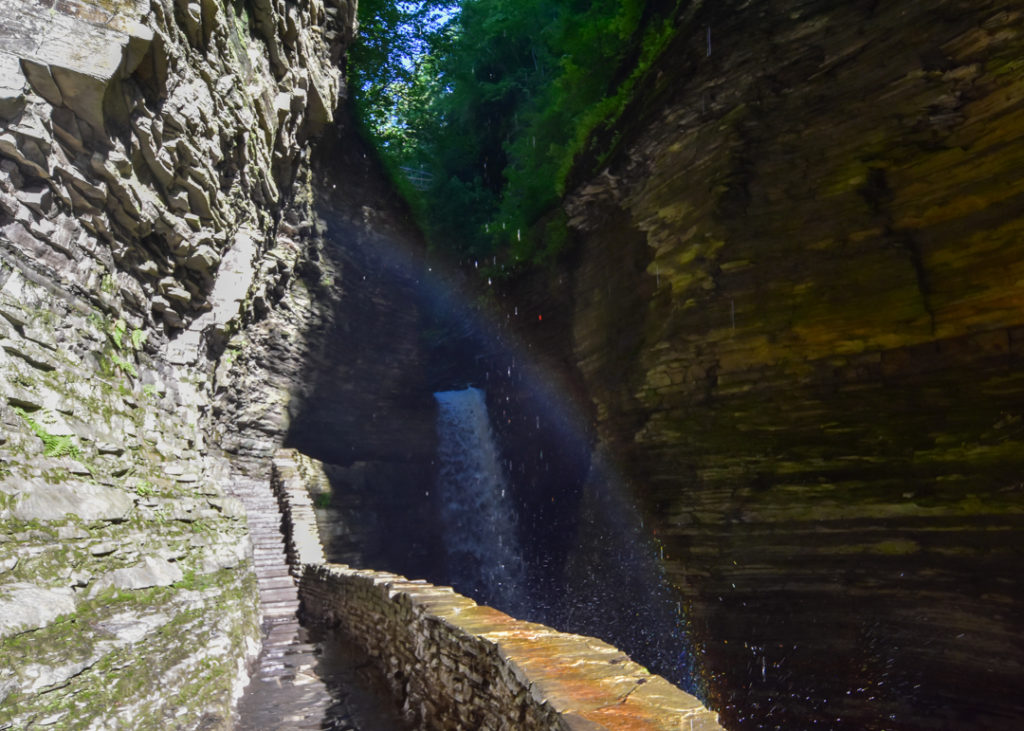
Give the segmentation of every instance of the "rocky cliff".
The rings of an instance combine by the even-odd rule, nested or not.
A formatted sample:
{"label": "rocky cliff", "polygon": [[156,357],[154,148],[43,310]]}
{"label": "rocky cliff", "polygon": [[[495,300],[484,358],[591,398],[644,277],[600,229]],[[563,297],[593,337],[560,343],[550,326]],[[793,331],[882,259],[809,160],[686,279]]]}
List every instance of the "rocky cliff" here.
{"label": "rocky cliff", "polygon": [[691,2],[678,18],[681,33],[615,131],[616,150],[599,172],[580,175],[566,205],[579,241],[561,270],[518,280],[506,292],[525,336],[570,364],[585,385],[600,436],[633,486],[687,613],[701,686],[729,728],[932,729],[1014,729],[1020,721],[1021,647],[1022,426],[1021,314],[1024,91],[1020,65],[1024,6],[998,2]]}
{"label": "rocky cliff", "polygon": [[[598,173],[581,168],[566,204],[578,242],[560,269],[511,284],[508,319],[591,405],[601,446],[631,486],[688,618],[700,688],[731,728],[1012,729],[1019,717],[1022,416],[1021,218],[1024,115],[1019,2],[936,0],[891,3],[731,2],[686,4],[677,42],[654,69],[613,136],[614,153]],[[341,89],[335,65],[353,30],[353,4],[344,0],[0,0],[0,725],[72,728],[215,728],[224,726],[259,636],[243,517],[229,493],[236,474],[263,475],[271,449],[286,441],[334,465],[322,495],[352,514],[377,516],[352,545],[336,534],[337,548],[397,571],[420,575],[438,550],[429,519],[404,507],[430,469],[433,439],[415,268],[393,245],[416,240],[363,148],[333,130],[311,161],[307,143],[328,128]],[[583,471],[575,446],[564,474]],[[552,507],[543,520],[573,526]]]}
{"label": "rocky cliff", "polygon": [[[231,702],[246,679],[245,662],[258,647],[258,620],[244,516],[230,492],[233,470],[246,468],[235,443],[221,445],[211,405],[216,391],[228,389],[231,339],[263,319],[284,294],[307,232],[293,222],[308,219],[307,142],[331,123],[340,88],[337,61],[354,27],[354,4],[341,0],[223,2],[219,0],[3,0],[0,7],[0,457],[0,726],[80,728],[216,728],[228,725]],[[281,406],[271,399],[260,407],[269,414]]]}
{"label": "rocky cliff", "polygon": [[218,424],[218,440],[244,469],[265,474],[270,454],[283,443],[328,462],[329,484],[323,484],[319,507],[332,509],[335,518],[322,528],[326,550],[336,560],[426,577],[437,560],[439,530],[426,507],[435,456],[434,406],[427,370],[428,357],[421,313],[425,292],[422,241],[398,195],[392,190],[371,150],[359,139],[345,110],[340,110],[335,130],[316,143],[305,199],[292,205],[281,226],[297,232],[297,240],[282,251],[284,264],[265,315],[231,338],[219,374],[214,407]]}

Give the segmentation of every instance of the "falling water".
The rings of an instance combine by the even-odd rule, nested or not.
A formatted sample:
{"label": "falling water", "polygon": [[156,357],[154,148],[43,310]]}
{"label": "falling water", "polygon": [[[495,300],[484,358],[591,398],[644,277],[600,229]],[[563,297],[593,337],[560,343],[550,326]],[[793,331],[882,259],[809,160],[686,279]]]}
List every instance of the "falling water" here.
{"label": "falling water", "polygon": [[523,567],[517,536],[515,516],[488,415],[483,390],[468,388],[464,390],[434,393],[438,408],[438,452],[440,464],[438,486],[448,565],[448,579],[457,590],[481,602],[514,612],[522,598]]}

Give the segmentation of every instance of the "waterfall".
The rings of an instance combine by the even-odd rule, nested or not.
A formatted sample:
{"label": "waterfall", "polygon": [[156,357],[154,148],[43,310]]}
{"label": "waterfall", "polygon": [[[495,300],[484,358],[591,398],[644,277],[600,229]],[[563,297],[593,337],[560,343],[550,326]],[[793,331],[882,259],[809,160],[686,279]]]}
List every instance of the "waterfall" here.
{"label": "waterfall", "polygon": [[487,411],[483,392],[475,387],[459,391],[437,392],[434,396],[438,404],[438,452],[440,465],[437,485],[448,564],[448,579],[456,590],[486,604],[514,613],[522,601],[524,569],[517,534],[515,514]]}

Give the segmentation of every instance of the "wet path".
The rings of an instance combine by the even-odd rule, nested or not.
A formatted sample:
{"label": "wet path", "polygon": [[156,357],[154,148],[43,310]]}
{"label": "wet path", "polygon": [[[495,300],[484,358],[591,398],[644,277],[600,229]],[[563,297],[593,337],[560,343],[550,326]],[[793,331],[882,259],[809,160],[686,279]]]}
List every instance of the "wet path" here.
{"label": "wet path", "polygon": [[313,632],[300,625],[297,614],[299,604],[296,587],[286,560],[278,503],[268,482],[236,478],[228,492],[245,504],[253,546],[255,566],[262,612],[263,647],[254,673],[238,705],[236,729],[240,731],[260,731],[320,729],[337,729],[343,731],[398,731],[405,728],[383,683],[366,658],[355,648],[329,634]]}

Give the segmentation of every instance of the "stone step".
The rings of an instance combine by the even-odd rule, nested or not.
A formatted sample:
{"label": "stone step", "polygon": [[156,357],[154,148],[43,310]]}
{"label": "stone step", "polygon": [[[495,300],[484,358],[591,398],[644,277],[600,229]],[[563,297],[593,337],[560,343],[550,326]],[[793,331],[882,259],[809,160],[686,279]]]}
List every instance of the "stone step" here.
{"label": "stone step", "polygon": [[[284,579],[290,579],[292,578],[286,569],[279,569],[272,573],[267,573],[263,574],[257,573],[257,583],[260,588],[285,588],[283,587],[274,587],[269,583],[264,583]],[[294,586],[294,581],[292,585]]]}
{"label": "stone step", "polygon": [[258,574],[262,570],[266,571],[281,570],[287,571],[289,567],[286,561],[283,558],[279,560],[264,560],[254,562],[254,567]]}
{"label": "stone step", "polygon": [[279,607],[277,608],[267,608],[263,610],[263,622],[272,626],[276,622],[286,622],[297,621],[297,607]]}
{"label": "stone step", "polygon": [[272,551],[267,549],[257,552],[254,549],[254,561],[266,563],[269,562],[286,563],[286,555],[282,550]]}
{"label": "stone step", "polygon": [[279,525],[275,524],[250,524],[250,532],[262,536],[272,535],[282,537],[284,537]]}
{"label": "stone step", "polygon": [[316,664],[317,660],[314,656],[310,656],[304,660],[296,658],[294,662],[289,662],[281,663],[269,658],[265,660],[265,664],[260,669],[259,677],[262,679],[273,677],[289,677],[294,679],[297,674],[305,672],[311,675],[314,673],[312,669]]}
{"label": "stone step", "polygon": [[292,586],[287,588],[268,588],[259,590],[259,595],[262,603],[267,604],[271,604],[275,602],[293,602],[298,603],[298,597],[296,589]]}
{"label": "stone step", "polygon": [[282,600],[276,600],[271,602],[267,602],[262,606],[262,610],[264,617],[294,617],[299,607],[299,602],[296,600],[292,601]]}
{"label": "stone step", "polygon": [[258,559],[254,559],[254,567],[258,568],[287,568],[288,566],[287,562],[283,556],[276,558],[270,558],[270,557]]}
{"label": "stone step", "polygon": [[283,645],[265,647],[264,652],[268,658],[274,658],[279,660],[282,658],[297,657],[310,659],[311,658],[315,660],[316,652],[316,646],[312,644],[306,644],[291,642]]}
{"label": "stone step", "polygon": [[291,576],[256,576],[259,583],[260,589],[295,589],[295,583]]}
{"label": "stone step", "polygon": [[264,641],[264,652],[276,655],[286,654],[294,648],[308,648],[301,651],[314,652],[315,646],[302,643],[299,638],[298,632],[291,633],[285,632],[266,637]]}

